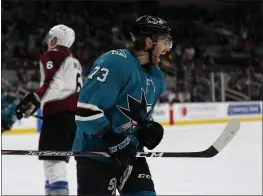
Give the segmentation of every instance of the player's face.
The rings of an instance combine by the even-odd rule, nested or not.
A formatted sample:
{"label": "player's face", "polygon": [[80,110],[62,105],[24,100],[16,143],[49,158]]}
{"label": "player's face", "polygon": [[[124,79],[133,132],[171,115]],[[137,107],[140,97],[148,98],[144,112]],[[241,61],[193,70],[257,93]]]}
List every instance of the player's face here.
{"label": "player's face", "polygon": [[158,65],[158,64],[160,61],[160,55],[163,55],[170,51],[171,47],[172,49],[173,42],[171,37],[169,36],[171,35],[165,35],[163,36],[158,36],[157,42],[153,42],[151,38],[148,37],[146,40],[146,46],[145,50],[148,51],[146,50],[152,49],[152,55],[151,57],[153,65]]}
{"label": "player's face", "polygon": [[52,32],[49,32],[44,39],[44,43],[48,45],[47,46],[48,50],[51,50],[55,48],[57,44],[57,38],[53,36],[52,37]]}
{"label": "player's face", "polygon": [[159,36],[158,39],[156,46],[161,51],[160,54],[163,55],[170,51],[171,47],[172,49],[173,42],[172,37],[168,36],[170,35],[167,35],[163,36]]}
{"label": "player's face", "polygon": [[57,38],[54,38],[48,41],[48,50],[52,50],[52,49],[56,48],[57,44]]}
{"label": "player's face", "polygon": [[153,65],[158,65],[158,64],[160,61],[160,55],[163,55],[170,51],[170,50],[172,46],[172,42],[171,38],[167,35],[168,36],[159,36],[157,42],[154,46],[152,52],[152,61]]}

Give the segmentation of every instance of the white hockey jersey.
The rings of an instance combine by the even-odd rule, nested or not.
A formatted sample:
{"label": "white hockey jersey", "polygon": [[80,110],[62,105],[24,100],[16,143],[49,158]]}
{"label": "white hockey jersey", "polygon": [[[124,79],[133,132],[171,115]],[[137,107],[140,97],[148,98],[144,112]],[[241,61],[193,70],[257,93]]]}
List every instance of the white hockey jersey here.
{"label": "white hockey jersey", "polygon": [[82,87],[82,81],[81,74],[82,68],[79,62],[76,58],[72,57],[70,53],[67,49],[57,49],[48,51],[41,57],[40,61],[40,65],[41,81],[40,83],[41,87],[34,92],[39,98],[43,111],[43,116],[49,115],[65,111],[75,111],[76,109],[80,88]]}

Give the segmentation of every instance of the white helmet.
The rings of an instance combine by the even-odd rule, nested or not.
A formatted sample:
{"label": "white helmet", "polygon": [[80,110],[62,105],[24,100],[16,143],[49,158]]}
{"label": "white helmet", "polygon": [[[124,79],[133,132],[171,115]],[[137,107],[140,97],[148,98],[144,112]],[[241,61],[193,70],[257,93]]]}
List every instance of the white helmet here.
{"label": "white helmet", "polygon": [[69,27],[65,25],[59,24],[61,25],[57,25],[51,28],[49,32],[48,31],[47,39],[45,39],[47,42],[55,38],[57,38],[57,45],[63,46],[69,48],[71,47],[75,40],[75,34],[74,30]]}

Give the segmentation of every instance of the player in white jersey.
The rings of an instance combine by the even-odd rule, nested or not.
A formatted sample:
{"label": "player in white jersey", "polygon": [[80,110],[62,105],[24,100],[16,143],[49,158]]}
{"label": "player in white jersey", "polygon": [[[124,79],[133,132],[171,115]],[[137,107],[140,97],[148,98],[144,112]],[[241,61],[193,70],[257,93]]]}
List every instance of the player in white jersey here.
{"label": "player in white jersey", "polygon": [[[75,119],[75,112],[80,89],[82,86],[82,81],[81,74],[82,68],[78,60],[72,56],[69,50],[75,39],[75,33],[72,29],[64,25],[57,25],[51,28],[45,40],[48,46],[48,51],[40,58],[41,86],[33,93],[27,94],[17,107],[16,111],[16,115],[19,120],[23,117],[27,118],[30,116],[40,107],[42,108],[43,116],[43,122],[39,142],[39,150],[44,151],[48,150],[61,151],[67,151],[71,150],[75,135],[76,128]],[[44,161],[44,168],[46,179],[46,186],[45,184],[46,195],[67,195],[69,194],[66,170],[66,164],[69,160],[69,157],[56,157],[40,156],[39,159]]]}

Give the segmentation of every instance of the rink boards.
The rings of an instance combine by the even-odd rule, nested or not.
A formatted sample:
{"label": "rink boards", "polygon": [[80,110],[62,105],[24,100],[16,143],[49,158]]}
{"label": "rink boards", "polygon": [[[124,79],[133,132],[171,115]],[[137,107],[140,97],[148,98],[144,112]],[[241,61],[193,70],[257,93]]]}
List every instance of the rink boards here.
{"label": "rink boards", "polygon": [[[152,116],[154,120],[159,122],[163,125],[189,125],[202,124],[223,123],[227,121],[232,118],[239,118],[242,122],[255,121],[262,121],[262,101],[251,101],[249,102],[235,102],[199,103],[186,103],[164,104],[157,104],[155,108]],[[14,125],[12,130],[3,134],[18,134],[35,133],[40,131],[42,121],[34,117],[30,117],[30,118],[17,121]],[[41,115],[41,111],[37,111],[38,115]]]}
{"label": "rink boards", "polygon": [[204,124],[221,123],[226,122],[232,118],[237,118],[244,122],[251,121],[262,121],[262,101],[254,102],[232,102],[202,103],[187,103],[165,104],[161,104],[156,106],[153,114],[153,119],[160,122],[164,125],[185,125]]}

